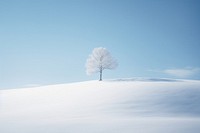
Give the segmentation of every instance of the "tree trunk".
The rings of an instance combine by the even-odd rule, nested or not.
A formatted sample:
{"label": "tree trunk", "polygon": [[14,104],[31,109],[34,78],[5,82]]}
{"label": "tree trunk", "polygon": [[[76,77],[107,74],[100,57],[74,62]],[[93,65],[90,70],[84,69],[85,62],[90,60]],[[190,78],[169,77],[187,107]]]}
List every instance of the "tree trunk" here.
{"label": "tree trunk", "polygon": [[102,81],[102,67],[100,70],[100,77],[99,81]]}

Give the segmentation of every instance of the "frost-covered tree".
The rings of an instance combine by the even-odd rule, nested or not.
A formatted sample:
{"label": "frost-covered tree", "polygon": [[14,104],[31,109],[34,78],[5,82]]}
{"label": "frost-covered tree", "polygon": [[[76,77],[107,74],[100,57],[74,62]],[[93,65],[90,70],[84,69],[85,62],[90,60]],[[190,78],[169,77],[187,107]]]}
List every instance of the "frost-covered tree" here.
{"label": "frost-covered tree", "polygon": [[92,75],[91,74],[99,72],[100,76],[100,79],[98,80],[102,81],[102,73],[104,69],[113,69],[117,67],[118,65],[117,61],[114,59],[106,48],[98,47],[100,48],[94,48],[91,55],[89,55],[89,57],[86,62],[86,71],[88,75]]}

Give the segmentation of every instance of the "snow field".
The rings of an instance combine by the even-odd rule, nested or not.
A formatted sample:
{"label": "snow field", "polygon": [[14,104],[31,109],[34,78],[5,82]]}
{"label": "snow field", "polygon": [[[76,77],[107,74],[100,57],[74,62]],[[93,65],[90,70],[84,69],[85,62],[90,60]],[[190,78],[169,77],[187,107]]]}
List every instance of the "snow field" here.
{"label": "snow field", "polygon": [[0,90],[0,133],[42,133],[46,132],[51,133],[100,133],[104,132],[115,133],[164,133],[174,132],[179,133],[197,133],[200,129],[199,125],[200,121],[200,81],[190,80],[175,80],[153,79],[146,80],[114,80],[98,82],[100,81],[89,81],[77,83],[44,86],[42,87],[29,88],[5,90]]}

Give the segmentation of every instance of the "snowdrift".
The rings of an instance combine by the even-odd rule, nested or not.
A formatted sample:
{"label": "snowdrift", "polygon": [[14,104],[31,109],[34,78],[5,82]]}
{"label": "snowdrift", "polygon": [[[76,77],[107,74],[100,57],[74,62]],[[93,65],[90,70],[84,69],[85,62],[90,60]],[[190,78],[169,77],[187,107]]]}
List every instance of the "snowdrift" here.
{"label": "snowdrift", "polygon": [[103,132],[114,133],[138,133],[145,132],[143,133],[170,132],[179,132],[183,133],[190,132],[198,132],[200,129],[199,125],[200,121],[200,81],[190,80],[157,79],[144,79],[137,78],[133,79],[122,79],[102,81],[89,81],[77,83],[54,85],[40,87],[19,89],[3,90],[0,91],[0,133],[41,133],[45,132],[52,133],[99,133]]}

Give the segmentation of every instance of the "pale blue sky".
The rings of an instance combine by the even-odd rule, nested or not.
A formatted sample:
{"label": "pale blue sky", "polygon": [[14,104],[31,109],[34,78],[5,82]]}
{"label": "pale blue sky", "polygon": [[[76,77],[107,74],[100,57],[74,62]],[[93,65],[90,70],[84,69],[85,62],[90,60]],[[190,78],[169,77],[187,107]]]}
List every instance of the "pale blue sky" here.
{"label": "pale blue sky", "polygon": [[88,56],[95,47],[106,47],[119,62],[119,67],[114,71],[105,70],[104,74],[104,78],[118,78],[143,77],[181,78],[200,79],[200,11],[200,1],[196,0],[101,0],[9,0],[0,0],[0,89],[25,87],[27,86],[53,84],[75,82],[97,79],[99,75],[87,76],[85,72],[85,63]]}

